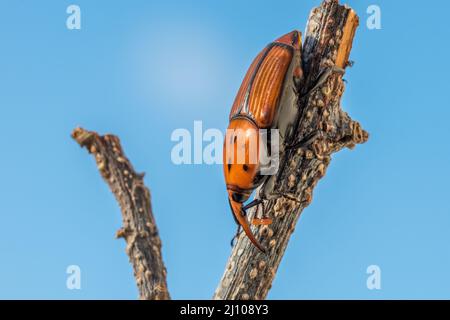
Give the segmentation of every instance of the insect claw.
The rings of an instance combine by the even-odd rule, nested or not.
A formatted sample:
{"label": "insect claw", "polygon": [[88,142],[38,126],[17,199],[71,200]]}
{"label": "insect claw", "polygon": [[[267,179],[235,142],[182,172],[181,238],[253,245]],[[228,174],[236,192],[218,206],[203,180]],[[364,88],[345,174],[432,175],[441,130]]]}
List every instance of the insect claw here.
{"label": "insect claw", "polygon": [[233,247],[235,245],[235,241],[236,241],[239,235],[241,230],[240,229],[240,225],[238,225],[236,233],[233,237],[230,242],[231,247]]}
{"label": "insect claw", "polygon": [[302,140],[298,142],[295,142],[286,146],[286,149],[303,148],[307,147],[308,146],[318,137],[322,135],[322,132],[318,131],[315,132],[309,135]]}
{"label": "insect claw", "polygon": [[254,199],[253,201],[243,207],[242,209],[245,211],[249,209],[262,203],[264,201],[261,199]]}
{"label": "insect claw", "polygon": [[342,68],[337,66],[332,66],[327,68],[326,68],[319,76],[315,83],[301,98],[308,96],[311,94],[323,85],[333,73],[335,73],[343,75],[345,74],[345,69]]}
{"label": "insect claw", "polygon": [[235,236],[233,236],[230,242],[230,246],[233,247],[235,243],[236,238],[236,234]]}

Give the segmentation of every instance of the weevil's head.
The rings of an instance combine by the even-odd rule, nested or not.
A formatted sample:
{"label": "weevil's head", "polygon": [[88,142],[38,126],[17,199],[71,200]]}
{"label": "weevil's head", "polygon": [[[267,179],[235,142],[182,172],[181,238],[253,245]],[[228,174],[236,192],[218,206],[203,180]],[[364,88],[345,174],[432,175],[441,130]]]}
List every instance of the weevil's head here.
{"label": "weevil's head", "polygon": [[231,121],[227,131],[224,143],[223,156],[223,167],[225,180],[230,201],[241,203],[245,202],[250,196],[252,192],[258,185],[260,179],[259,168],[259,132],[255,124],[247,119],[243,118],[238,118]]}
{"label": "weevil's head", "polygon": [[293,30],[295,31],[292,31],[275,40],[275,42],[280,43],[282,43],[291,46],[295,49],[300,49],[301,45],[301,32],[297,30]]}

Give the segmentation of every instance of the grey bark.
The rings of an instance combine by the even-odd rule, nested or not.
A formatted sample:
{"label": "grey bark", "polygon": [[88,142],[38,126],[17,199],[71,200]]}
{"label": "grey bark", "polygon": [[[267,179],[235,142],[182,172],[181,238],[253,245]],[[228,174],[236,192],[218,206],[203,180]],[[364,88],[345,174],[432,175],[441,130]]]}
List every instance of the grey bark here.
{"label": "grey bark", "polygon": [[116,238],[124,238],[127,244],[126,251],[133,267],[135,279],[139,290],[139,299],[154,300],[170,299],[166,281],[166,269],[163,262],[161,251],[161,242],[151,206],[150,192],[143,182],[144,174],[136,172],[124,153],[119,138],[113,135],[101,136],[94,132],[85,130],[81,128],[76,128],[71,135],[81,147],[85,147],[95,158],[99,172],[112,191],[121,208],[123,222],[123,226],[116,234]]}

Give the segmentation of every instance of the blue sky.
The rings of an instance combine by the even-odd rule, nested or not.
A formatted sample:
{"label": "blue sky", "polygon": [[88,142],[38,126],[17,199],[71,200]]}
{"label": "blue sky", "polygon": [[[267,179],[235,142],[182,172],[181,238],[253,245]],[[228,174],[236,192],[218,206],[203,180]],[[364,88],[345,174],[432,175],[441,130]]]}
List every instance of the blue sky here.
{"label": "blue sky", "polygon": [[[71,130],[78,125],[102,133],[111,132],[120,135],[124,148],[138,171],[146,171],[146,182],[152,193],[153,207],[163,242],[163,254],[168,271],[168,283],[173,298],[209,299],[222,275],[230,251],[229,242],[236,229],[228,207],[221,165],[175,166],[170,159],[172,130],[179,128],[193,129],[194,120],[202,120],[204,128],[226,129],[228,113],[245,71],[254,57],[267,43],[293,29],[303,30],[310,10],[320,1],[165,1],[2,1],[0,13],[0,133],[1,155],[0,212],[2,228],[0,235],[0,298],[136,299],[137,292],[123,241],[114,239],[115,232],[121,225],[120,211],[112,195],[98,173],[93,159],[70,139]],[[343,102],[343,108],[371,134],[370,141],[352,151],[346,150],[335,155],[326,176],[315,189],[313,204],[304,211],[289,245],[269,295],[271,299],[324,298],[450,298],[450,211],[448,182],[450,178],[448,79],[450,68],[448,57],[450,31],[445,18],[450,6],[447,1],[429,0],[426,5],[404,1],[349,1],[361,18],[351,57],[356,63],[345,76],[348,82]],[[365,25],[367,6],[379,4],[382,14],[382,30],[368,30]],[[66,9],[73,2],[81,7],[81,30],[67,30]],[[73,264],[81,267],[81,290],[67,290],[66,285],[66,267]],[[368,290],[366,268],[374,264],[381,267],[381,290]]]}

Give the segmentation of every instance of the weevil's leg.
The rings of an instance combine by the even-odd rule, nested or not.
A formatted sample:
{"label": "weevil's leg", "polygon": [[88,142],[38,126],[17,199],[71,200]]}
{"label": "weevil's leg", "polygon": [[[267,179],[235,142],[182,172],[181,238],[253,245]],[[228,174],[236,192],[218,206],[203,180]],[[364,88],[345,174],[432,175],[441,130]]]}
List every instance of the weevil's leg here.
{"label": "weevil's leg", "polygon": [[232,248],[234,246],[235,242],[239,235],[241,231],[241,227],[239,224],[237,227],[236,233],[231,240],[230,244]]}
{"label": "weevil's leg", "polygon": [[314,132],[310,134],[300,141],[286,146],[286,149],[293,149],[304,148],[310,145],[316,138],[322,134],[321,132],[317,131]]}
{"label": "weevil's leg", "polygon": [[253,207],[258,205],[264,201],[263,199],[254,199],[253,201],[243,207],[242,209],[245,211]]}
{"label": "weevil's leg", "polygon": [[344,74],[345,70],[342,68],[335,66],[333,66],[328,68],[323,72],[321,74],[316,82],[313,87],[308,90],[302,97],[302,98],[311,94],[312,93],[324,84],[333,73]]}
{"label": "weevil's leg", "polygon": [[[233,217],[237,225],[237,228],[236,233],[231,240],[232,241],[230,243],[233,248],[234,244],[235,241],[238,237],[241,231],[241,225],[240,225],[238,220],[237,219],[233,213]],[[245,211],[241,211],[244,216],[245,216]],[[231,203],[230,206],[231,208]]]}
{"label": "weevil's leg", "polygon": [[265,199],[259,198],[260,199],[255,199],[243,207],[242,206],[242,211],[243,209],[245,215],[246,215],[246,211],[251,208],[257,206],[256,213],[255,212],[255,217],[257,216],[258,210],[258,206],[261,204],[263,204]]}

